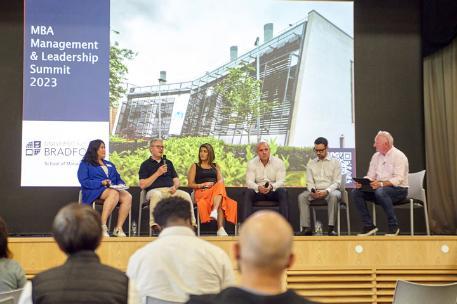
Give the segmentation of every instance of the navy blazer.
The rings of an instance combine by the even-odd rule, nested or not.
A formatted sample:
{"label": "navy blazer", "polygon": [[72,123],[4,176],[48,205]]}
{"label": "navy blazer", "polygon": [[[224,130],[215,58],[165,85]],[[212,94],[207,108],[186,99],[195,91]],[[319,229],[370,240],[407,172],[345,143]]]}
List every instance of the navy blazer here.
{"label": "navy blazer", "polygon": [[78,170],[78,179],[81,185],[82,195],[82,203],[87,204],[91,204],[95,200],[99,198],[103,192],[107,187],[102,185],[102,181],[108,179],[110,180],[112,185],[125,184],[118,173],[114,164],[106,160],[103,160],[108,169],[108,177],[100,166],[95,166],[85,161],[81,161]]}

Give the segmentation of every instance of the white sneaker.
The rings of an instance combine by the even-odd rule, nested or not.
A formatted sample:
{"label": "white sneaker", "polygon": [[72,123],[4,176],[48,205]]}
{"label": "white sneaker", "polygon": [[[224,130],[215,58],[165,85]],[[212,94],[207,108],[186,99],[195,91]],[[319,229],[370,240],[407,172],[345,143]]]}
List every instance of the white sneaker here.
{"label": "white sneaker", "polygon": [[126,237],[126,235],[123,231],[122,228],[118,227],[119,228],[115,228],[113,232],[113,236],[118,237]]}
{"label": "white sneaker", "polygon": [[217,231],[217,236],[228,236],[227,232],[225,231],[224,227],[220,227]]}
{"label": "white sneaker", "polygon": [[212,210],[210,214],[210,218],[215,219],[213,220],[217,220],[217,210],[215,209],[213,210]]}
{"label": "white sneaker", "polygon": [[363,227],[363,232],[356,235],[359,236],[370,236],[375,234],[378,230],[379,229],[375,226],[372,226],[368,227]]}
{"label": "white sneaker", "polygon": [[105,225],[102,225],[103,237],[110,237],[108,230],[108,229],[107,225],[103,224]]}
{"label": "white sneaker", "polygon": [[390,228],[389,226],[389,230],[388,233],[384,234],[387,236],[398,236],[400,232],[400,229],[398,227]]}

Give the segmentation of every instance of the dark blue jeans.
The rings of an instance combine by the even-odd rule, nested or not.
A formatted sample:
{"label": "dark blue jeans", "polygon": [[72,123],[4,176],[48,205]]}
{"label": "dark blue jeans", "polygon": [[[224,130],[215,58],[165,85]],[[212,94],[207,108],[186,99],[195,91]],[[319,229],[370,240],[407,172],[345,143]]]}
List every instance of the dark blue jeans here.
{"label": "dark blue jeans", "polygon": [[407,197],[408,188],[389,186],[391,187],[385,187],[379,188],[372,192],[363,191],[359,189],[354,189],[351,194],[352,198],[352,202],[356,205],[363,224],[366,228],[367,227],[373,226],[373,221],[369,211],[367,205],[366,201],[371,201],[376,204],[381,205],[387,215],[389,227],[398,227],[398,223],[396,215],[394,211],[393,204],[397,202],[402,201]]}
{"label": "dark blue jeans", "polygon": [[243,215],[242,222],[253,213],[253,203],[257,201],[279,201],[279,212],[283,215],[286,220],[288,220],[288,196],[286,188],[279,188],[275,191],[271,191],[266,194],[257,193],[251,189],[246,189],[244,194]]}

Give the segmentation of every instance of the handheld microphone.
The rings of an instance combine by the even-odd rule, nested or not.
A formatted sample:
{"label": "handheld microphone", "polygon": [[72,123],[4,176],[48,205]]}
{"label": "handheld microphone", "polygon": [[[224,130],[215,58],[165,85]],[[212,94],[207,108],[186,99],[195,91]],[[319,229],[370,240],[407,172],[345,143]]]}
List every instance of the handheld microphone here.
{"label": "handheld microphone", "polygon": [[166,165],[166,155],[163,155],[162,157],[163,165]]}
{"label": "handheld microphone", "polygon": [[268,181],[264,184],[264,188],[269,188],[270,184]]}

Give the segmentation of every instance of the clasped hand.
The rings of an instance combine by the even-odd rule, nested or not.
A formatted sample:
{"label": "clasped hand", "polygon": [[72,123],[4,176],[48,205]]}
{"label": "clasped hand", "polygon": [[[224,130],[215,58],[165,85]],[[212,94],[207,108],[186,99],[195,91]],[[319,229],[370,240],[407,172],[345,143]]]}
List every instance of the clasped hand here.
{"label": "clasped hand", "polygon": [[325,190],[316,190],[316,192],[311,192],[310,194],[313,199],[320,199],[325,198],[328,194],[329,193]]}
{"label": "clasped hand", "polygon": [[258,191],[262,194],[266,194],[270,192],[271,190],[271,186],[265,187],[261,185],[258,186]]}
{"label": "clasped hand", "polygon": [[205,182],[201,184],[201,187],[204,189],[211,188],[214,184],[214,182]]}
{"label": "clasped hand", "polygon": [[102,181],[102,185],[107,187],[111,185],[111,180],[107,179],[106,179]]}
{"label": "clasped hand", "polygon": [[376,190],[377,189],[381,187],[379,186],[381,186],[379,181],[377,180],[375,180],[371,182],[370,185],[372,188],[372,189]]}

